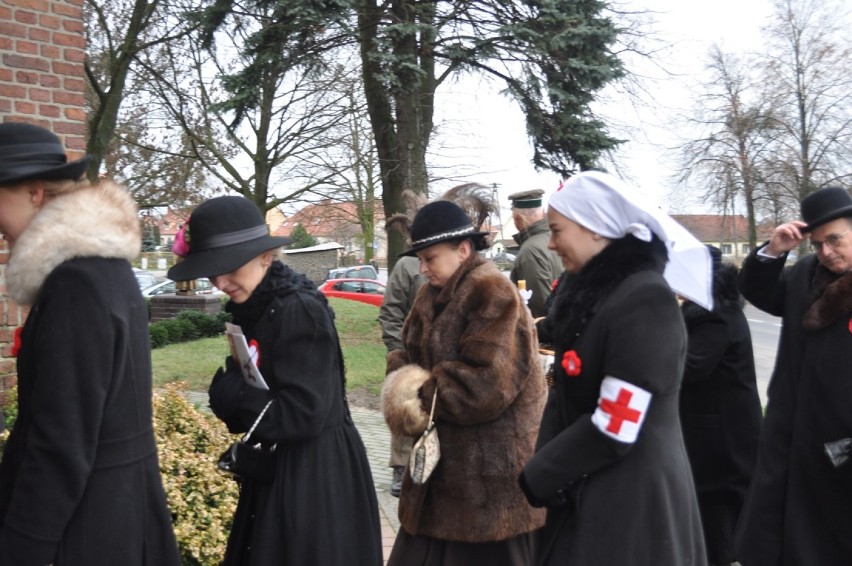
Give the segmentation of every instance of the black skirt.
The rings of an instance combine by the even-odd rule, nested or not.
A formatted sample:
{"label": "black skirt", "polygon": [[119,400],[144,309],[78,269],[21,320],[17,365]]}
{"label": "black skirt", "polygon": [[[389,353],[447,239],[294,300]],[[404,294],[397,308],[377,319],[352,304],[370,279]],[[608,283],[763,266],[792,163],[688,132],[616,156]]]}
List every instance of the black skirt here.
{"label": "black skirt", "polygon": [[490,566],[533,566],[537,555],[539,540],[539,531],[523,534],[503,540],[490,542],[472,543],[446,540],[408,534],[404,529],[400,529],[386,566],[469,566],[473,564],[486,564]]}

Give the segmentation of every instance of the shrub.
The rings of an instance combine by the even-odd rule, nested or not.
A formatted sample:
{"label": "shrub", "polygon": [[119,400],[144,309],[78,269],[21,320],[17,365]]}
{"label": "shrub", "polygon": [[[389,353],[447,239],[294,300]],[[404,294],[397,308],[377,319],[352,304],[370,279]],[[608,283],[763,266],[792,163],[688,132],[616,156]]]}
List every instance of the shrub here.
{"label": "shrub", "polygon": [[172,383],[154,394],[155,431],[159,450],[160,468],[176,535],[184,564],[188,566],[211,566],[220,564],[223,558],[239,493],[236,482],[216,469],[216,460],[233,440],[222,423],[213,417],[196,409],[185,399],[182,386]]}
{"label": "shrub", "polygon": [[158,348],[169,344],[192,340],[203,337],[215,336],[224,333],[225,323],[231,320],[230,313],[221,311],[214,316],[200,311],[188,310],[180,312],[174,319],[162,320],[149,324],[150,339],[152,348]]}
{"label": "shrub", "polygon": [[157,322],[149,326],[149,331],[151,346],[151,348],[158,348],[167,345],[169,342],[169,336],[165,327]]}

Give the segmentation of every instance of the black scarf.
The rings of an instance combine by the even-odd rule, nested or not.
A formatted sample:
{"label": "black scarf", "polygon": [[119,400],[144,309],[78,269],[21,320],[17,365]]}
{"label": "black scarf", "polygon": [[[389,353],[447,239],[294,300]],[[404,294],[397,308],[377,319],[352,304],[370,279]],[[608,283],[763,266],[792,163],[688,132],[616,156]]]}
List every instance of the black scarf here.
{"label": "black scarf", "polygon": [[557,287],[557,295],[553,308],[548,317],[552,330],[551,336],[561,345],[570,348],[582,331],[599,302],[606,297],[628,276],[641,271],[650,270],[663,273],[667,259],[667,251],[664,243],[655,236],[651,242],[644,242],[632,236],[628,236],[615,240],[587,262],[579,272]]}
{"label": "black scarf", "polygon": [[329,306],[325,295],[318,291],[316,285],[304,275],[294,271],[279,261],[273,261],[264,277],[247,300],[243,303],[239,304],[229,300],[224,309],[232,314],[234,323],[244,327],[252,325],[262,316],[273,299],[284,296],[297,291],[310,292],[324,304],[334,319],[334,314]]}

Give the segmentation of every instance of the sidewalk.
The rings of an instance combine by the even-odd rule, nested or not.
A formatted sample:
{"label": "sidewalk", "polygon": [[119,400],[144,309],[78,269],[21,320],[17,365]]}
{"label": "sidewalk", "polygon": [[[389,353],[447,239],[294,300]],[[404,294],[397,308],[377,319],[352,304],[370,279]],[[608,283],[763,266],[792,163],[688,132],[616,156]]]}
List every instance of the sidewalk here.
{"label": "sidewalk", "polygon": [[353,419],[366,447],[376,490],[382,527],[382,533],[385,561],[388,557],[399,528],[397,509],[398,499],[390,495],[390,488],[392,471],[388,464],[390,453],[390,435],[381,413],[364,408],[350,407]]}

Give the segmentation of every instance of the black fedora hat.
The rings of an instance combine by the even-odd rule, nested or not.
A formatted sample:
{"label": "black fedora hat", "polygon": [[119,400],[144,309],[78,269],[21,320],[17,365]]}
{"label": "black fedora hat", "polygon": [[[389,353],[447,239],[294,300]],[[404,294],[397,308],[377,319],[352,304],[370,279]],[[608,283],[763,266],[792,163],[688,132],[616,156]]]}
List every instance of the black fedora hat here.
{"label": "black fedora hat", "polygon": [[402,256],[414,256],[416,252],[441,242],[452,241],[479,236],[489,235],[488,232],[478,231],[473,225],[470,219],[463,209],[454,203],[449,201],[439,200],[425,205],[418,211],[413,220],[410,228],[411,240],[411,247],[400,254]]}
{"label": "black fedora hat", "polygon": [[183,256],[183,260],[175,264],[168,272],[168,278],[177,281],[184,281],[204,277],[213,277],[234,271],[263,252],[292,243],[289,238],[270,236],[268,227],[261,212],[253,202],[241,196],[223,196],[207,200],[194,209],[183,229],[186,250],[173,250]]}
{"label": "black fedora hat", "polygon": [[7,185],[32,179],[55,180],[77,180],[82,177],[91,160],[89,155],[70,163],[58,137],[47,129],[31,124],[19,122],[0,123],[0,184]]}
{"label": "black fedora hat", "polygon": [[801,213],[803,220],[808,224],[802,231],[810,232],[822,225],[838,218],[847,216],[852,217],[852,198],[846,190],[840,187],[825,187],[810,194],[803,199],[801,205]]}

